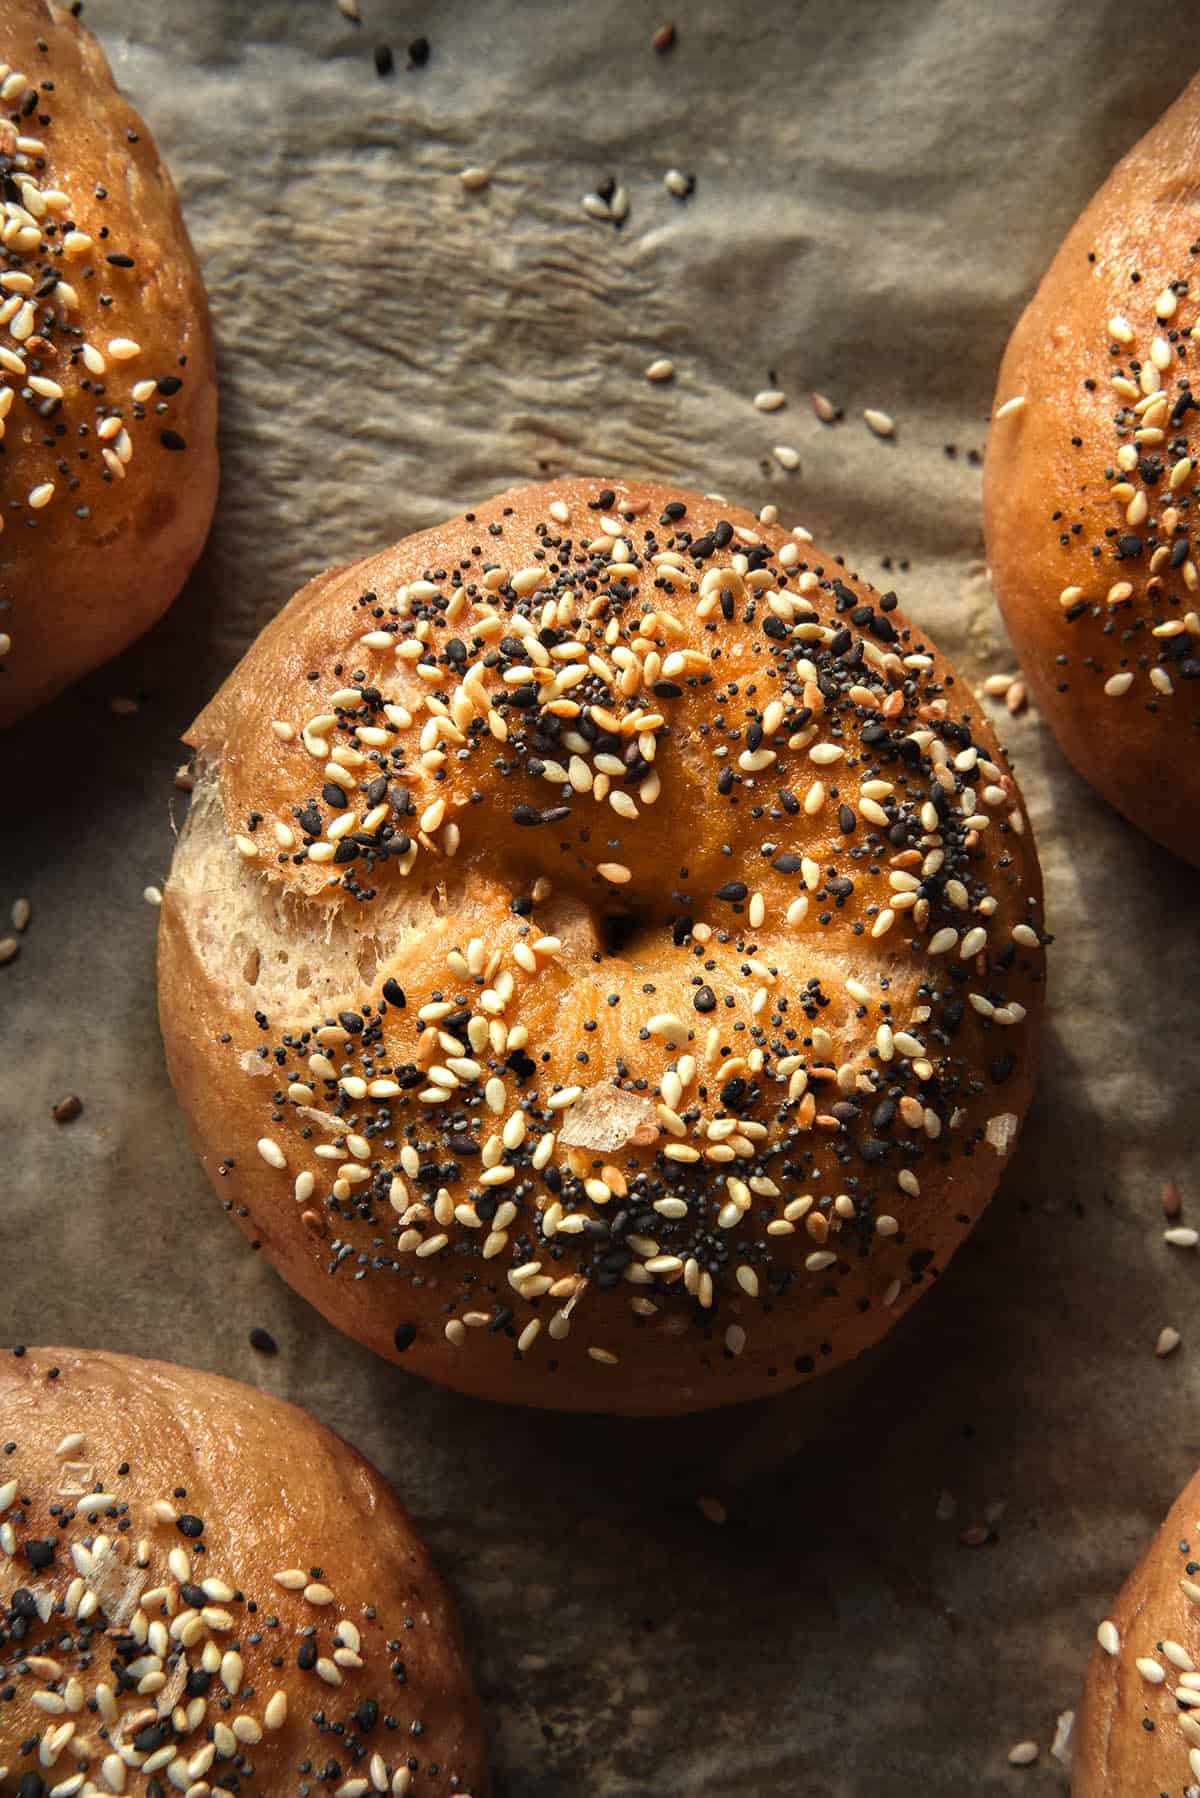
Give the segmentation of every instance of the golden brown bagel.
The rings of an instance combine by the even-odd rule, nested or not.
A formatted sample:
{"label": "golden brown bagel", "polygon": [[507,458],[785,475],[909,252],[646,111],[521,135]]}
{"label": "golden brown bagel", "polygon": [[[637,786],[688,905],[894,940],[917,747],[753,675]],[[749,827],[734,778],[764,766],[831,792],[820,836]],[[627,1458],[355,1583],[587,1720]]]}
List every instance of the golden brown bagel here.
{"label": "golden brown bagel", "polygon": [[1073,1737],[1071,1798],[1137,1798],[1137,1794],[1193,1794],[1200,1790],[1200,1545],[1200,1477],[1190,1480],[1098,1630]]}
{"label": "golden brown bagel", "polygon": [[1200,863],[1200,559],[1195,546],[1200,458],[1200,234],[1195,203],[1200,187],[1200,77],[1114,170],[1067,237],[1013,335],[1000,371],[985,467],[985,524],[992,575],[1010,634],[1040,708],[1071,761],[1131,822],[1187,860]]}
{"label": "golden brown bagel", "polygon": [[270,625],[190,731],[200,778],[165,897],[160,944],[160,1010],[171,1072],[200,1154],[222,1198],[283,1274],[343,1330],[431,1378],[495,1398],[574,1409],[677,1413],[781,1390],[875,1341],[945,1263],[990,1196],[1033,1087],[1043,970],[1040,874],[1019,796],[969,693],[893,605],[798,538],[741,510],[670,487],[570,480],[510,491],[464,517],[310,583]]}
{"label": "golden brown bagel", "polygon": [[39,1798],[51,1792],[240,1794],[276,1798],[285,1793],[413,1794],[413,1798],[481,1798],[487,1789],[480,1720],[451,1604],[394,1495],[372,1467],[307,1414],[250,1388],[198,1372],[98,1351],[40,1349],[0,1354],[0,1793]]}
{"label": "golden brown bagel", "polygon": [[211,519],[217,486],[215,370],[206,296],[172,183],[143,119],[119,95],[100,47],[68,12],[36,0],[0,0],[0,164],[5,190],[0,259],[0,425],[4,502],[0,517],[0,726],[10,723],[128,644],[167,609],[200,551]]}

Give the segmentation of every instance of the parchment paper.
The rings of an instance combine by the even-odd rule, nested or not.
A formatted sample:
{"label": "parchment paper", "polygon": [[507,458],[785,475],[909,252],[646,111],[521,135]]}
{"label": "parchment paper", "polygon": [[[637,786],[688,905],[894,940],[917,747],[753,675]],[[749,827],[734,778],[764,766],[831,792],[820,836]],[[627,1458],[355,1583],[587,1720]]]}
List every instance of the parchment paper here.
{"label": "parchment paper", "polygon": [[[156,914],[140,895],[167,873],[177,735],[263,622],[308,575],[436,521],[511,480],[564,471],[670,475],[806,522],[868,576],[888,576],[973,681],[1013,666],[983,574],[977,465],[997,361],[1020,307],[1081,204],[1200,63],[1200,16],[1187,7],[1152,23],[1112,0],[914,0],[911,4],[597,0],[585,5],[365,0],[358,28],[328,0],[89,0],[88,16],[171,161],[210,283],[221,349],[224,479],[217,524],[202,566],[169,619],[118,663],[0,742],[5,902],[28,894],[34,918],[0,984],[2,1337],[116,1347],[217,1369],[302,1401],[371,1456],[395,1481],[463,1602],[507,1798],[1062,1793],[1066,1775],[1048,1753],[1057,1711],[1074,1703],[1097,1619],[1200,1454],[1200,1262],[1161,1243],[1160,1186],[1173,1174],[1200,1222],[1195,1116],[1198,877],[1139,839],[1071,773],[1034,715],[1003,724],[1039,832],[1055,943],[1040,1095],[1004,1188],[949,1274],[858,1381],[817,1387],[818,1430],[787,1403],[666,1426],[524,1414],[434,1391],[340,1338],[287,1290],[229,1226],[192,1160],[162,1062],[152,982]],[[585,218],[580,199],[608,175],[628,187],[630,215],[621,233]],[[865,405],[894,414],[896,439],[880,443],[860,422]],[[678,47],[659,58],[649,37],[677,4]],[[813,387],[847,410],[833,429],[808,410]],[[671,165],[697,176],[685,205],[660,185]],[[790,399],[770,418],[750,401],[773,378]],[[495,169],[487,191],[464,193],[457,173],[470,164]],[[55,1125],[49,1107],[68,1092],[85,1101],[78,1121]],[[651,386],[642,370],[660,354],[676,362],[674,383]],[[1154,1339],[1168,1322],[1184,1333],[1175,1356],[1157,1360]],[[1036,1767],[1009,1769],[1010,1744],[1039,1741]],[[403,46],[425,32],[430,64],[408,72]],[[395,75],[375,76],[373,45],[396,47]],[[278,1339],[275,1360],[250,1350],[254,1324]],[[960,1533],[990,1520],[993,1542],[970,1548]],[[776,443],[800,451],[798,474],[771,460]],[[727,1507],[723,1526],[700,1514],[700,1495]]]}

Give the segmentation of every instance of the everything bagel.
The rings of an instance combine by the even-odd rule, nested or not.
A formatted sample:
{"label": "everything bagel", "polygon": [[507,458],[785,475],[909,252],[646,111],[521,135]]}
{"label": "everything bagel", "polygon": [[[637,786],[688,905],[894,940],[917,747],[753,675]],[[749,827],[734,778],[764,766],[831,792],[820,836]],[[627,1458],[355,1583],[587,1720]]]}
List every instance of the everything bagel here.
{"label": "everything bagel", "polygon": [[511,491],[440,528],[313,581],[275,618],[191,729],[198,783],[164,899],[160,944],[160,1013],[171,1073],[204,1165],[235,1218],[289,1280],[341,1328],[420,1373],[473,1392],[540,1405],[637,1413],[693,1410],[782,1389],[848,1359],[882,1335],[942,1268],[991,1195],[1033,1091],[1044,966],[1040,873],[1021,798],[970,693],[896,606],[801,537],[713,499],[654,485],[565,481]]}
{"label": "everything bagel", "polygon": [[999,376],[985,466],[984,503],[988,556],[1003,615],[1039,708],[1071,761],[1105,798],[1141,829],[1192,864],[1200,865],[1197,814],[1200,798],[1200,574],[1195,538],[1196,481],[1200,463],[1195,366],[1200,319],[1197,303],[1197,183],[1200,179],[1200,77],[1114,170],[1069,233],[1010,340]]}
{"label": "everything bagel", "polygon": [[174,599],[201,550],[214,509],[218,479],[215,364],[207,297],[170,176],[142,117],[120,96],[101,48],[69,9],[37,0],[4,0],[0,13],[0,436],[6,493],[0,519],[0,728],[11,723],[117,652],[153,623]]}

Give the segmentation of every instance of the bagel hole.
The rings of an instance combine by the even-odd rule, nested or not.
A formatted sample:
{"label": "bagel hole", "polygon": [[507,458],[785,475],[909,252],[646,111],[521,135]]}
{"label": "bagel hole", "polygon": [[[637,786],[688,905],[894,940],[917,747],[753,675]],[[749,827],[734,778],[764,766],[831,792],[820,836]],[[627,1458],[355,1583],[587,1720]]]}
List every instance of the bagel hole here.
{"label": "bagel hole", "polygon": [[641,925],[637,912],[625,912],[608,914],[603,917],[600,924],[601,940],[606,957],[622,957]]}

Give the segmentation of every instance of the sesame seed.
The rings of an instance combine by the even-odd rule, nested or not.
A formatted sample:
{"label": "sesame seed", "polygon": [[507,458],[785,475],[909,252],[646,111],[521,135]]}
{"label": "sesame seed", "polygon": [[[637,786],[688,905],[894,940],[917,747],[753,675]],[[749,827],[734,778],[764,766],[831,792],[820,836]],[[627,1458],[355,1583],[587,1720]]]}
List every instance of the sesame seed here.
{"label": "sesame seed", "polygon": [[876,408],[867,408],[863,413],[864,420],[872,432],[879,437],[891,437],[895,430],[895,422],[889,414]]}
{"label": "sesame seed", "polygon": [[775,389],[760,390],[754,397],[753,404],[757,410],[767,413],[776,412],[786,405],[786,395],[782,391]]}
{"label": "sesame seed", "polygon": [[272,1138],[260,1138],[257,1144],[258,1151],[263,1160],[271,1167],[280,1170],[286,1168],[286,1159],[278,1144]]}
{"label": "sesame seed", "polygon": [[652,383],[663,383],[671,381],[675,374],[675,367],[673,362],[666,358],[660,358],[651,362],[644,371],[646,380]]}
{"label": "sesame seed", "polygon": [[781,467],[790,472],[796,471],[800,466],[800,455],[793,447],[786,445],[778,445],[773,447],[772,454]]}
{"label": "sesame seed", "polygon": [[1115,1656],[1119,1651],[1120,1639],[1117,1627],[1111,1620],[1104,1620],[1099,1625],[1096,1634],[1097,1641],[1102,1650],[1111,1656]]}
{"label": "sesame seed", "polygon": [[1039,1752],[1038,1745],[1031,1741],[1023,1741],[1014,1745],[1008,1752],[1008,1761],[1011,1766],[1026,1766],[1031,1765],[1037,1760]]}

